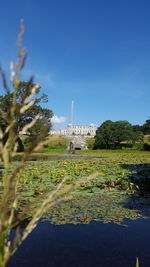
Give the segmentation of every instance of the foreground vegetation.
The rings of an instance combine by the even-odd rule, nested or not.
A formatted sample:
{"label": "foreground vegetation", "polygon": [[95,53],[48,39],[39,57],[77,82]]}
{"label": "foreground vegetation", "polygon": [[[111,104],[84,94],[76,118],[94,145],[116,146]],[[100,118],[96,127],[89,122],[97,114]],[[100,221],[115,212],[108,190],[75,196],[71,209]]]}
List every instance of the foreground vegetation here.
{"label": "foreground vegetation", "polygon": [[[49,141],[45,138],[48,136],[49,128],[51,124],[49,119],[52,115],[51,110],[44,110],[37,106],[39,99],[37,96],[40,88],[40,84],[33,84],[33,77],[30,77],[29,81],[24,84],[23,88],[20,92],[20,86],[22,86],[21,77],[21,71],[24,66],[26,58],[26,51],[22,47],[22,38],[24,31],[24,26],[21,22],[20,28],[20,32],[18,36],[18,55],[16,63],[10,62],[10,70],[11,90],[8,86],[4,71],[0,68],[0,72],[2,79],[5,92],[8,98],[4,99],[2,95],[0,98],[0,152],[2,162],[0,176],[0,267],[5,267],[10,257],[14,254],[18,247],[23,241],[32,231],[36,226],[39,220],[47,210],[60,202],[70,199],[67,193],[79,186],[86,179],[82,179],[74,184],[64,185],[66,178],[65,178],[56,186],[55,190],[49,192],[35,209],[29,222],[24,227],[24,231],[20,231],[20,224],[22,219],[26,217],[31,208],[29,196],[30,196],[29,187],[26,192],[24,189],[24,177],[22,184],[21,179],[21,174],[24,170],[25,162],[32,153],[43,147]],[[29,137],[31,137],[27,145],[20,156],[20,161],[16,162],[16,164],[10,164],[14,160],[21,143],[19,135],[20,132],[25,133],[30,132]],[[86,180],[94,178],[96,174],[88,177]],[[28,198],[22,199],[24,191]],[[28,172],[25,175],[25,180],[28,180]],[[34,134],[38,128],[38,134]],[[31,182],[30,178],[27,184]],[[16,229],[14,230],[12,236],[12,229]],[[34,113],[33,110],[38,112]]]}

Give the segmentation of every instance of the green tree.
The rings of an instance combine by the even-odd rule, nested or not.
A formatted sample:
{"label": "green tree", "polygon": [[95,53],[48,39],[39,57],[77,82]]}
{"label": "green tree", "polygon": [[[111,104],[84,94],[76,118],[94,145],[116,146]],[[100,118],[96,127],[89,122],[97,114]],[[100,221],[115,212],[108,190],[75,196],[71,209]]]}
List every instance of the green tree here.
{"label": "green tree", "polygon": [[143,130],[143,126],[137,125],[133,125],[132,127],[134,132],[142,132]]}
{"label": "green tree", "polygon": [[114,123],[110,120],[106,120],[108,121],[103,122],[101,126],[99,127],[98,128],[96,132],[94,148],[95,149],[99,148],[110,149],[114,143],[114,134],[113,136],[114,128]]}
{"label": "green tree", "polygon": [[117,149],[122,147],[123,146],[132,145],[132,142],[138,141],[140,139],[141,141],[141,132],[136,132],[133,130],[133,126],[127,121],[118,121],[114,122],[110,120],[107,120],[97,129],[95,139],[94,149],[100,148],[109,149]]}
{"label": "green tree", "polygon": [[146,135],[150,135],[150,119],[149,119],[147,120],[146,120],[145,124],[144,122],[142,129],[143,127],[143,133]]}
{"label": "green tree", "polygon": [[[35,85],[32,81],[32,77],[29,82],[20,82],[16,94],[16,105],[15,118],[14,118],[17,122],[17,127],[14,127],[14,131],[16,136],[18,136],[17,139],[18,137],[19,148],[23,146],[21,146],[21,141],[19,137],[19,133],[21,132],[25,125],[29,124],[35,117],[39,116],[38,120],[37,120],[35,125],[24,134],[28,135],[28,138],[26,139],[27,143],[31,142],[38,134],[40,134],[41,130],[47,132],[47,135],[51,127],[51,120],[50,120],[53,114],[52,110],[42,108],[38,103],[47,102],[47,95],[44,94],[40,97],[36,99],[34,104],[31,108],[26,110],[20,117],[18,113],[18,112],[24,104],[24,99],[28,99],[29,93]],[[0,127],[3,133],[9,124],[8,120],[5,120],[5,115],[11,107],[14,96],[14,94],[10,92],[8,93],[0,96],[0,108],[3,112],[3,115],[4,116],[0,115]],[[6,134],[3,139],[3,143],[5,143],[6,142],[8,138],[8,134]]]}
{"label": "green tree", "polygon": [[114,134],[113,132],[115,142],[114,145],[115,148],[119,148],[121,147],[121,143],[124,142],[128,143],[133,139],[134,135],[133,129],[131,124],[127,121],[120,121],[122,120],[114,122]]}

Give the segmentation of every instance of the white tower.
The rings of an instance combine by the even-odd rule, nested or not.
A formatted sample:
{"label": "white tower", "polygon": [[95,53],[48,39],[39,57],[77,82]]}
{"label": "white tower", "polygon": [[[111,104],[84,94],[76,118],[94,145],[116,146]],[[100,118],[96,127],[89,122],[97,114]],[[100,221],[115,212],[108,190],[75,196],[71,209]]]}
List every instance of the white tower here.
{"label": "white tower", "polygon": [[73,117],[74,113],[73,115],[74,109],[74,101],[72,101],[71,104],[71,114],[70,123],[73,124]]}

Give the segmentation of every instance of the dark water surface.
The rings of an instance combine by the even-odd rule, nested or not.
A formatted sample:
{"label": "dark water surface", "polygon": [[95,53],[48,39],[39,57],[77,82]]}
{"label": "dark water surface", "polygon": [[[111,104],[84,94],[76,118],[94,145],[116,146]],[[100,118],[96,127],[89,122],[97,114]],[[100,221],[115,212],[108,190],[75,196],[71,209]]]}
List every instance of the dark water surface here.
{"label": "dark water surface", "polygon": [[79,224],[75,225],[71,224],[59,225],[59,226],[50,224],[50,222],[40,222],[36,228],[24,242],[9,262],[8,267],[28,267],[32,266],[41,267],[41,266],[48,267],[80,267],[93,267],[97,266],[112,267],[116,267],[120,266],[125,267],[135,266],[136,257],[139,256],[140,267],[146,266],[150,266],[150,219],[142,219],[132,220],[126,219],[124,222],[129,226],[126,227],[112,223],[104,224],[101,222],[92,222],[89,224]]}
{"label": "dark water surface", "polygon": [[[46,155],[42,154],[38,155],[39,154],[32,155],[27,158],[27,161],[39,161],[39,160],[41,161],[46,160],[44,161],[51,160],[49,161],[60,160],[79,160],[83,159],[81,160],[88,159],[103,159],[108,157],[104,156],[100,156],[96,155],[93,157],[84,155],[84,156],[79,154],[78,156],[78,154],[74,154],[62,153],[63,154],[55,155]],[[20,161],[22,159],[22,155],[17,155],[14,157],[14,161]]]}

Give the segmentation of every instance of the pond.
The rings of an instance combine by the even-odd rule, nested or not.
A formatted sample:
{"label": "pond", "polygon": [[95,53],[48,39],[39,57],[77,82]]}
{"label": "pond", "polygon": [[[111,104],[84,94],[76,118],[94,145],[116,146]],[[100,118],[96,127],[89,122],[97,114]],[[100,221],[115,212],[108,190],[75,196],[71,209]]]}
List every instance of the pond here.
{"label": "pond", "polygon": [[99,157],[87,158],[76,158],[76,160],[69,159],[45,160],[41,159],[37,161],[33,160],[27,163],[25,171],[21,175],[18,191],[21,197],[20,208],[22,208],[22,203],[30,202],[30,208],[21,225],[22,230],[33,214],[34,209],[51,190],[67,175],[66,185],[72,183],[81,177],[98,171],[98,178],[85,184],[72,193],[74,198],[69,201],[60,204],[48,211],[41,220],[36,228],[23,243],[15,254],[8,263],[8,267],[41,266],[52,266],[57,267],[84,266],[88,267],[99,266],[135,266],[136,258],[138,255],[140,266],[150,266],[150,196],[149,192],[150,186],[150,159],[145,155],[123,155],[107,157],[101,157],[101,155],[96,155]]}
{"label": "pond", "polygon": [[[76,194],[73,200],[58,205],[49,211],[39,223],[36,228],[20,247],[16,253],[9,262],[8,267],[43,266],[67,266],[87,266],[91,267],[96,266],[134,266],[137,255],[140,262],[140,266],[150,266],[150,212],[149,205],[143,204],[142,199],[128,197],[124,194],[110,193],[111,192],[102,194]],[[25,226],[22,223],[22,228]]]}
{"label": "pond", "polygon": [[135,266],[135,262],[137,255],[139,258],[140,266],[150,266],[150,219],[144,219],[130,220],[128,219],[124,221],[128,226],[123,226],[112,223],[105,224],[101,222],[92,222],[89,224],[77,224],[53,225],[48,222],[40,222],[37,227],[21,246],[10,261],[7,267],[22,267],[31,266],[42,267],[40,266],[51,267],[63,266],[67,267],[71,266],[76,267],[88,267],[101,266],[105,267]]}

